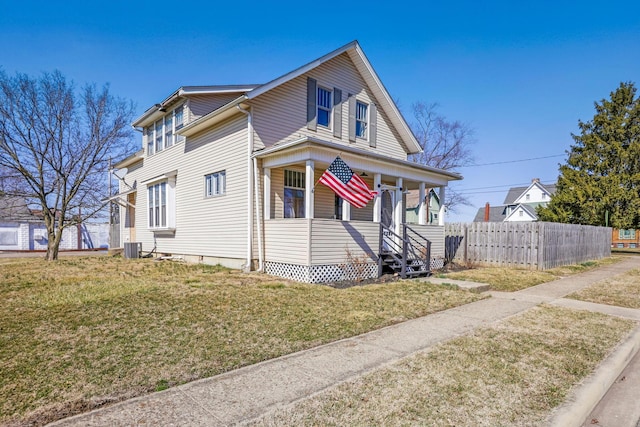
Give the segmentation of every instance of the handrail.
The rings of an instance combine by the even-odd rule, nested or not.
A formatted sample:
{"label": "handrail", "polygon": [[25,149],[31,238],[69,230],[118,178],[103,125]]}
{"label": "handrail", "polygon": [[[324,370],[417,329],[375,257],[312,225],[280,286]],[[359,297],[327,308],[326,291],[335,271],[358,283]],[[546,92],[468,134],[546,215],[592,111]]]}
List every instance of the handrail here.
{"label": "handrail", "polygon": [[[417,261],[421,263],[428,272],[430,270],[431,248],[431,242],[412,228],[405,224],[402,226],[402,237],[388,227],[381,223],[380,224],[379,251],[378,263],[380,276],[382,273],[383,254],[391,255],[397,263],[399,261],[401,270],[400,274],[402,278],[406,278],[407,274],[408,260]],[[383,237],[386,230],[390,239],[386,240]],[[384,250],[385,241],[388,247]],[[399,257],[393,253],[402,255]]]}

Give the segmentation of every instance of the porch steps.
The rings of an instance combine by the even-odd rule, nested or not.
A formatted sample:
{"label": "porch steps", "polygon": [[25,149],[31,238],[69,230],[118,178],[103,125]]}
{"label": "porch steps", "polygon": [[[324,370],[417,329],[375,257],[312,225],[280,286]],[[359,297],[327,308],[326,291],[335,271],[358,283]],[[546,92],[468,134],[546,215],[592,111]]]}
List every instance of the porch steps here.
{"label": "porch steps", "polygon": [[[406,269],[405,274],[411,277],[426,276],[431,273],[429,265],[425,265],[424,260],[418,259],[407,259],[406,264]],[[381,255],[382,265],[388,267],[396,273],[401,274],[402,270],[402,255],[391,252],[383,252]]]}

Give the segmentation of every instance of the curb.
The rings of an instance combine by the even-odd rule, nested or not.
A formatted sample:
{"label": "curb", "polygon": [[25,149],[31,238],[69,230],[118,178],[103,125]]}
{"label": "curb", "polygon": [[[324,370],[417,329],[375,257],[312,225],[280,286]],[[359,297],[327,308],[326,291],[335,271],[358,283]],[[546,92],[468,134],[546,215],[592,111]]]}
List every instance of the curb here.
{"label": "curb", "polygon": [[598,367],[594,373],[589,376],[565,399],[565,403],[556,409],[549,418],[549,425],[557,427],[580,427],[599,402],[607,392],[627,365],[640,350],[640,326],[637,326],[629,335]]}

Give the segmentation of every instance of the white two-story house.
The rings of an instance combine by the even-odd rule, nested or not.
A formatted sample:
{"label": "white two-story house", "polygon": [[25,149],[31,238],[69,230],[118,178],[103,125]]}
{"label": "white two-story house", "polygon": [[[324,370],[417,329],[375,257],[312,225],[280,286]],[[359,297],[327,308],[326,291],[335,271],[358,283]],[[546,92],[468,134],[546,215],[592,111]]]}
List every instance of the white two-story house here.
{"label": "white two-story house", "polygon": [[[443,211],[438,225],[426,224],[425,197],[427,189],[439,189],[440,200],[449,181],[462,179],[461,175],[406,161],[408,154],[419,152],[420,146],[356,40],[265,84],[228,86],[183,86],[147,111],[132,124],[142,135],[141,150],[115,165],[121,192],[111,199],[121,204],[121,243],[141,242],[143,251],[180,256],[189,261],[215,263],[246,270],[254,270],[306,282],[323,282],[352,278],[356,274],[361,278],[377,277],[388,266],[406,275],[441,262],[444,255]],[[354,208],[317,180],[338,155],[377,195],[363,208]],[[415,224],[407,224],[404,202],[407,193],[417,193],[421,202]],[[411,258],[422,257],[424,261],[411,264]]]}

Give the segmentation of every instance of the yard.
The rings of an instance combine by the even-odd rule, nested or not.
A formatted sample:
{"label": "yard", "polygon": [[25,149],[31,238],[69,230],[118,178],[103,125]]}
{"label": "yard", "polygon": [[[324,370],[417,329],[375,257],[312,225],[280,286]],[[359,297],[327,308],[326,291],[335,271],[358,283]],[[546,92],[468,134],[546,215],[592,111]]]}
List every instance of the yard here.
{"label": "yard", "polygon": [[257,274],[242,274],[214,266],[101,257],[64,258],[48,264],[37,258],[0,259],[0,425],[39,425],[113,402],[162,389],[371,330],[480,299],[480,295],[416,281],[401,281],[340,289],[317,285],[306,285]]}

